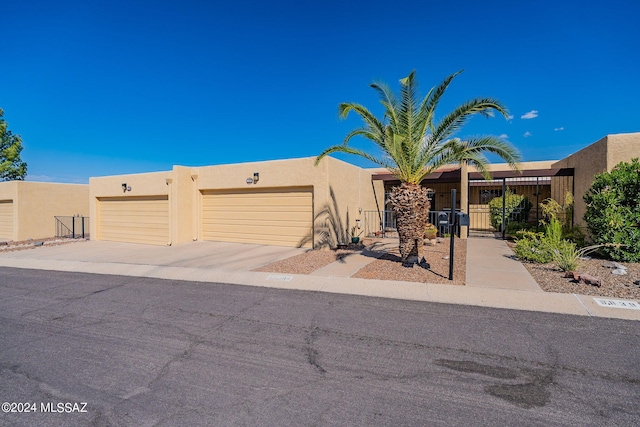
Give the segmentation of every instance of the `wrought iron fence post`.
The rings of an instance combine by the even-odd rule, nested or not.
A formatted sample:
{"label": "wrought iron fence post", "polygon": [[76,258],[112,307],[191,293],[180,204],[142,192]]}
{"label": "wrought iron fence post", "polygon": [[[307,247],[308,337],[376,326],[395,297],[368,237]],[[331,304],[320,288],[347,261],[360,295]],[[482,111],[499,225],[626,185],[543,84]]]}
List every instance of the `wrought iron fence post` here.
{"label": "wrought iron fence post", "polygon": [[502,231],[502,239],[504,240],[506,236],[506,223],[505,225],[506,220],[505,216],[506,212],[506,178],[503,178],[502,181],[502,224]]}

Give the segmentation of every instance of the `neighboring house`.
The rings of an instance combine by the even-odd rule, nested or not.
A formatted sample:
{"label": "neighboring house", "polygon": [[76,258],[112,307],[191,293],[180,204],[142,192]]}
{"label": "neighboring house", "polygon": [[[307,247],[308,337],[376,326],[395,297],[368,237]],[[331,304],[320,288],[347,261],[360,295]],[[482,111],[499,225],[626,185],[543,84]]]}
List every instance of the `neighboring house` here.
{"label": "neighboring house", "polygon": [[67,184],[21,181],[0,182],[0,241],[17,241],[53,237],[56,233],[56,216],[87,216],[89,212],[89,186],[85,184]]}
{"label": "neighboring house", "polygon": [[[347,231],[356,226],[356,233],[371,236],[393,227],[393,215],[387,202],[386,193],[399,182],[387,170],[362,168],[328,157],[314,167],[315,157],[307,158],[199,167],[174,166],[171,171],[90,178],[89,186],[24,182],[0,183],[0,239],[10,240],[46,237],[53,235],[53,216],[61,215],[91,214],[91,239],[161,245],[169,245],[201,240],[309,247],[335,246],[348,240]],[[585,209],[582,197],[592,183],[595,174],[610,170],[618,163],[640,156],[640,133],[608,136],[560,161],[523,162],[521,173],[515,173],[505,164],[491,164],[492,180],[485,181],[478,172],[456,164],[444,167],[425,178],[423,185],[432,190],[432,212],[451,209],[451,189],[457,189],[455,208],[470,214],[471,230],[493,230],[489,220],[489,203],[492,198],[501,196],[506,189],[526,196],[533,204],[528,221],[542,220],[539,203],[550,197],[562,203],[567,192],[571,191],[575,199],[573,222],[581,224]]]}

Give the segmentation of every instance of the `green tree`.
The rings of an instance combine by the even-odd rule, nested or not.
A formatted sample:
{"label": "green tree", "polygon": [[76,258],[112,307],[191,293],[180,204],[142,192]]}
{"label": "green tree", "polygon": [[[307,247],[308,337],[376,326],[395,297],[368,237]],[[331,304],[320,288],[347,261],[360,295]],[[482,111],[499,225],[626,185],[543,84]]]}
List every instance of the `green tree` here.
{"label": "green tree", "polygon": [[7,129],[8,125],[4,118],[4,112],[0,107],[0,181],[24,180],[27,172],[27,164],[21,160],[20,155],[22,148],[22,138],[18,135],[13,135],[11,131]]}
{"label": "green tree", "polygon": [[617,261],[640,262],[640,163],[637,157],[630,162],[621,162],[610,171],[596,175],[590,188],[584,196],[586,207],[584,218],[591,238],[595,243],[605,245],[599,250],[612,259]]}
{"label": "green tree", "polygon": [[[388,169],[401,181],[401,185],[394,188],[389,197],[396,214],[400,253],[403,261],[419,259],[421,253],[421,244],[430,206],[426,190],[420,184],[424,177],[444,164],[465,162],[475,167],[488,178],[486,153],[497,154],[517,170],[520,156],[515,148],[498,137],[484,136],[461,140],[453,136],[475,113],[489,118],[496,111],[507,118],[507,109],[498,101],[491,98],[474,98],[462,104],[436,122],[435,115],[438,104],[452,80],[463,71],[450,75],[441,83],[430,90],[426,97],[420,99],[414,70],[408,76],[400,81],[401,87],[397,97],[386,83],[376,82],[370,86],[379,93],[381,103],[385,109],[384,116],[380,120],[365,107],[356,103],[342,103],[339,107],[339,116],[345,119],[352,110],[362,118],[364,125],[348,133],[342,144],[327,148],[316,158],[316,166],[323,157],[335,152],[342,152],[360,156]],[[372,154],[347,145],[354,136],[361,136],[373,142],[383,153]]]}

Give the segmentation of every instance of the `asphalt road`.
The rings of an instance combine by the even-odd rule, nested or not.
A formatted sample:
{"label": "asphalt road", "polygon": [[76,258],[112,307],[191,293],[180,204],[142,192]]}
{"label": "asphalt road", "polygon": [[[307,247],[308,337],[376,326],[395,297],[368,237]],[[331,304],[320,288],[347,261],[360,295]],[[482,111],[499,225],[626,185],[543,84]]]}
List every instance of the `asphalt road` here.
{"label": "asphalt road", "polygon": [[19,426],[194,425],[303,426],[317,425],[458,426],[534,425],[545,426],[640,426],[640,326],[639,322],[273,289],[128,277],[0,268],[0,402],[16,403],[10,409],[33,412],[0,413],[0,425]]}

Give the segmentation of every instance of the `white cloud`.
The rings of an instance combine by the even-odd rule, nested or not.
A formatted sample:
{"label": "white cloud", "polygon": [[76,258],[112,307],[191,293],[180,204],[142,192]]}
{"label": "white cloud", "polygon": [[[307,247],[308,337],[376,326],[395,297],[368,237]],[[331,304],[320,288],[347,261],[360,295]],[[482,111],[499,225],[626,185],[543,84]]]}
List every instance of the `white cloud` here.
{"label": "white cloud", "polygon": [[559,128],[554,128],[554,131],[563,131],[564,129],[564,127],[557,127]]}
{"label": "white cloud", "polygon": [[512,120],[514,117],[514,115],[508,115],[507,118],[507,120]]}
{"label": "white cloud", "polygon": [[526,131],[523,136],[526,138],[527,137],[533,136],[532,135],[532,133],[528,131]]}
{"label": "white cloud", "polygon": [[502,134],[497,137],[503,139],[508,139],[508,135],[506,134]]}
{"label": "white cloud", "polygon": [[521,116],[521,119],[532,119],[538,117],[538,111],[536,110],[532,110],[528,112]]}

